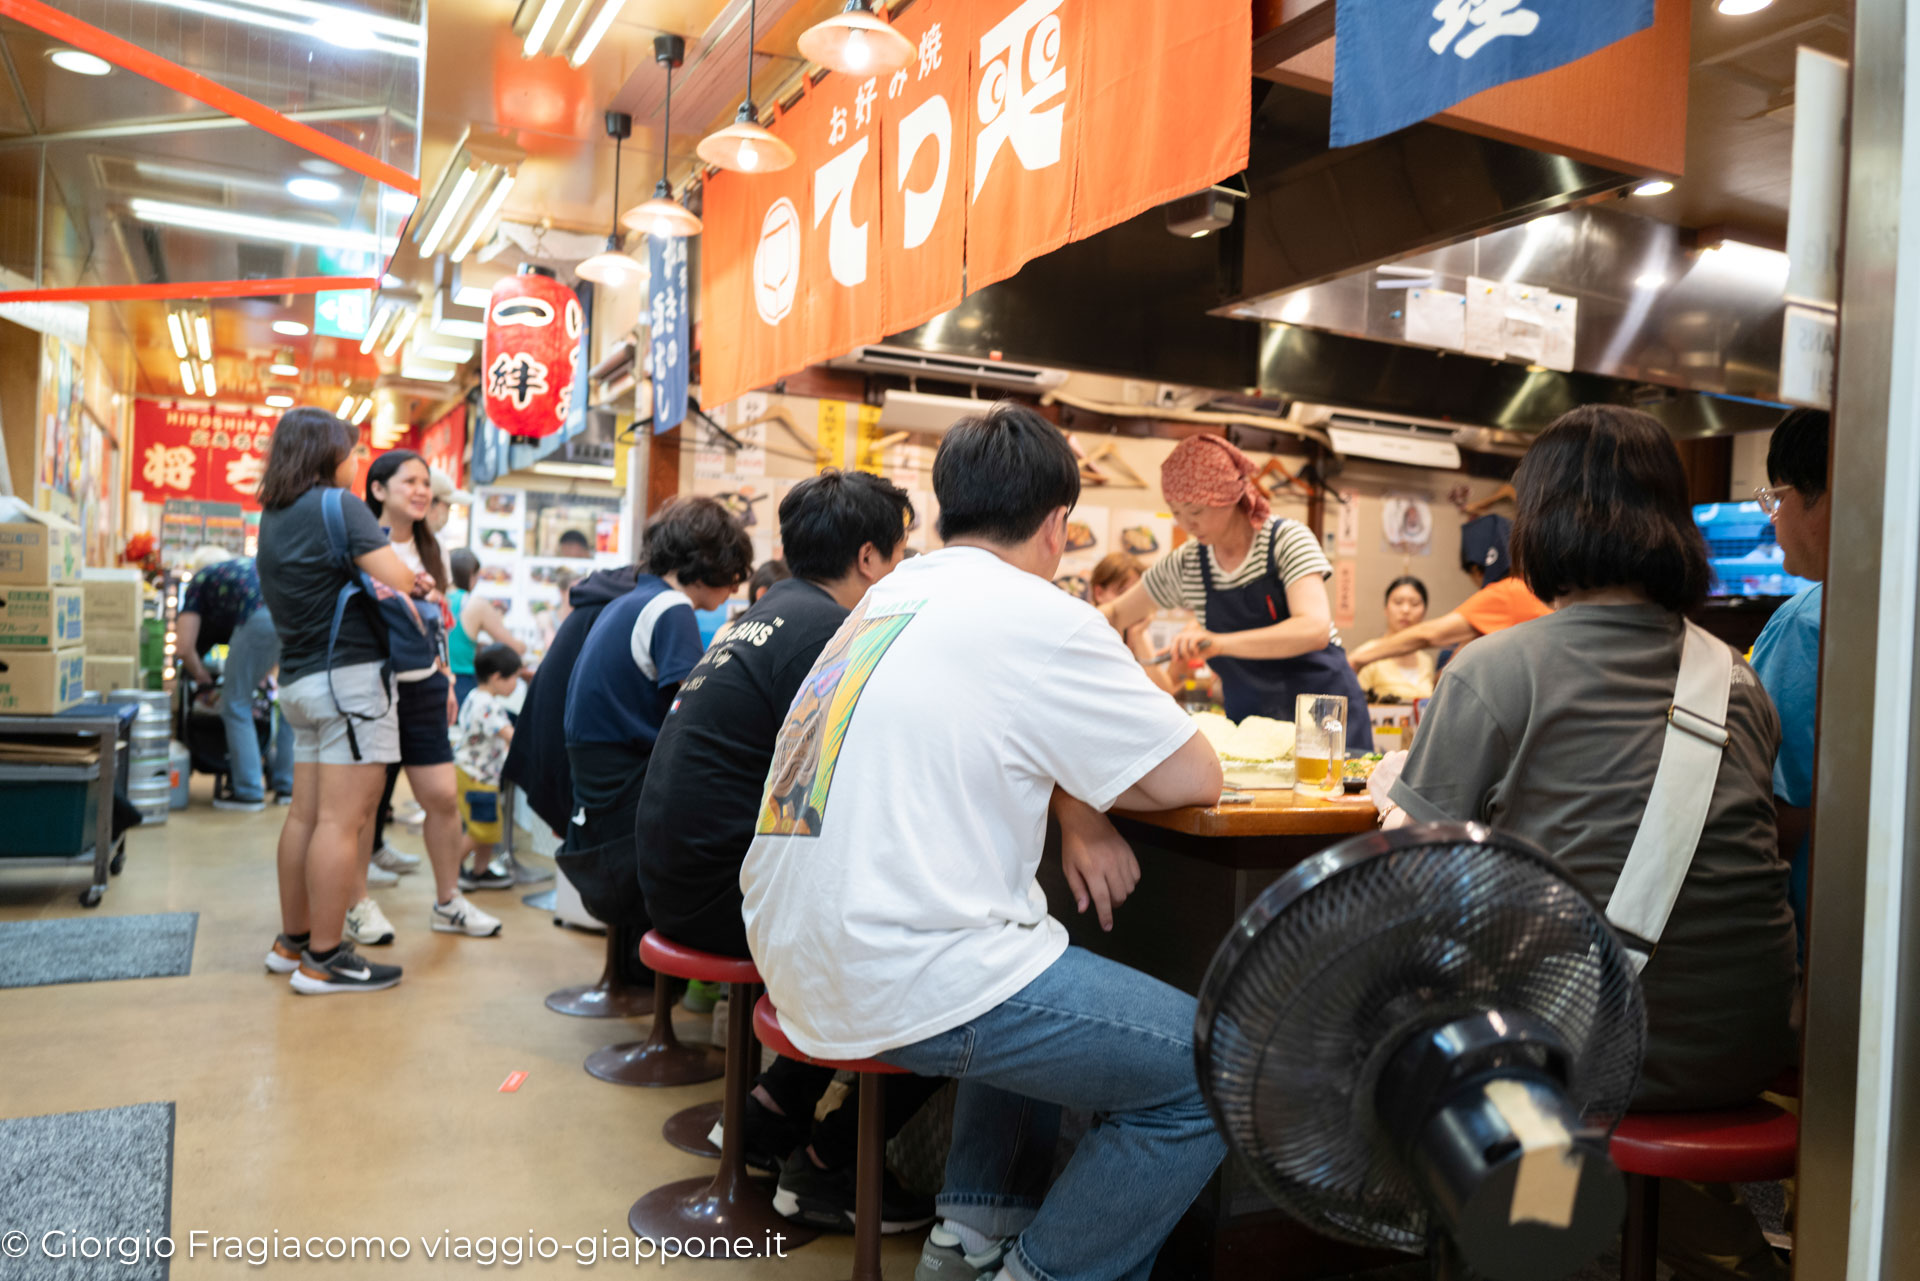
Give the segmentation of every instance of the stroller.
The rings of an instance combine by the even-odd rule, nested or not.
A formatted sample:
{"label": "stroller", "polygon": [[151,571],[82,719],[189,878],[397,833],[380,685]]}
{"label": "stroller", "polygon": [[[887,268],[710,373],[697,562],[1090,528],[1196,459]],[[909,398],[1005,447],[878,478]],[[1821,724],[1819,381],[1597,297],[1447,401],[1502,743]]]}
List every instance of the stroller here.
{"label": "stroller", "polygon": [[[199,703],[198,696],[209,688],[220,689],[221,665],[210,655],[206,661],[209,671],[216,679],[213,687],[197,686],[182,669],[175,682],[175,737],[187,748],[192,772],[214,775],[214,796],[218,799],[231,799],[233,795],[225,726],[218,709]],[[273,697],[262,688],[253,691],[252,716],[263,760],[269,760],[273,717]]]}

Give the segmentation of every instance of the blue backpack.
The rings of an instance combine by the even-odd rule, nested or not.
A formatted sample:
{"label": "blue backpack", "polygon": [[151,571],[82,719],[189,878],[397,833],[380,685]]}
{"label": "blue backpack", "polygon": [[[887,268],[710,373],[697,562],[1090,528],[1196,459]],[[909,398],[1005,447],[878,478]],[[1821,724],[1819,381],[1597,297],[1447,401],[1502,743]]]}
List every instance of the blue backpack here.
{"label": "blue backpack", "polygon": [[[337,593],[328,642],[328,667],[330,683],[340,628],[350,601],[358,597],[369,606],[378,632],[384,636],[388,672],[417,671],[435,666],[443,655],[439,611],[423,615],[412,599],[391,589],[356,566],[349,552],[340,488],[328,488],[322,494],[322,515],[330,553],[349,579]],[[335,695],[335,708],[349,718],[349,739],[358,760],[357,743],[352,741],[351,724],[353,719],[372,720],[385,715],[385,709],[376,714],[350,712],[340,706]]]}

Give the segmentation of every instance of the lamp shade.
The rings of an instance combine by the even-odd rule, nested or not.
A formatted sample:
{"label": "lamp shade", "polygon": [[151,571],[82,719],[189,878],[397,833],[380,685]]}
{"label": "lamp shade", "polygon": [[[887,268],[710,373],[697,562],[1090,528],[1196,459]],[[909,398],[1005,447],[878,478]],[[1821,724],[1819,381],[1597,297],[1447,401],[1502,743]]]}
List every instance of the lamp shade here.
{"label": "lamp shade", "polygon": [[510,436],[539,438],[555,434],[565,425],[571,409],[575,355],[585,323],[581,304],[572,290],[553,277],[523,270],[523,274],[504,278],[493,285],[488,306],[483,363],[483,394],[488,418]]}
{"label": "lamp shade", "polygon": [[691,237],[701,233],[703,226],[702,221],[678,202],[657,193],[653,198],[630,210],[620,219],[624,226],[653,236],[672,237]]}
{"label": "lamp shade", "polygon": [[646,280],[648,273],[647,266],[631,256],[612,248],[579,262],[574,272],[579,278],[614,288],[621,288]]}
{"label": "lamp shade", "polygon": [[904,67],[916,57],[915,46],[906,37],[872,14],[860,0],[856,0],[847,10],[812,27],[799,36],[798,45],[801,55],[832,71],[852,75],[873,75],[890,73]]}
{"label": "lamp shade", "polygon": [[737,121],[703,139],[697,147],[697,153],[703,161],[720,169],[749,174],[783,170],[795,162],[795,152],[786,142],[751,120]]}

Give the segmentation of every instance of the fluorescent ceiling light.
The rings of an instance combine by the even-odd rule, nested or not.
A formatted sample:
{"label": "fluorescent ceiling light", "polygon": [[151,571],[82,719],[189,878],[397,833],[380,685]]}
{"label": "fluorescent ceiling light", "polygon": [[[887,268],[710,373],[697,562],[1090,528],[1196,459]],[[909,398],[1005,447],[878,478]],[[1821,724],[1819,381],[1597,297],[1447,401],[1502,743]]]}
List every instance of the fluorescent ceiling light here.
{"label": "fluorescent ceiling light", "polygon": [[479,169],[470,165],[462,172],[449,196],[420,244],[420,257],[429,258],[437,251],[443,239],[451,232],[458,217],[464,210],[466,199],[478,179]]}
{"label": "fluorescent ceiling light", "polygon": [[290,408],[294,403],[294,397],[285,394],[277,393],[268,395],[264,399],[264,403],[270,407],[277,408]]}
{"label": "fluorescent ceiling light", "polygon": [[541,53],[546,39],[564,6],[564,0],[542,0],[541,8],[527,34],[523,47],[524,56],[530,58]]}
{"label": "fluorescent ceiling light", "polygon": [[381,301],[376,308],[372,319],[360,344],[359,349],[362,354],[370,354],[377,342],[389,318],[397,308],[393,301]]}
{"label": "fluorescent ceiling light", "polygon": [[370,395],[362,400],[352,420],[353,424],[357,426],[364,423],[370,415],[374,407],[374,401]]}
{"label": "fluorescent ceiling light", "polygon": [[347,395],[343,399],[335,415],[344,419],[349,419],[355,404],[355,399],[352,395]]}
{"label": "fluorescent ceiling light", "polygon": [[49,52],[47,56],[54,65],[64,70],[88,76],[104,76],[111,72],[112,64],[96,55],[73,49],[58,49]]}
{"label": "fluorescent ceiling light", "polygon": [[1655,271],[1645,273],[1637,277],[1633,283],[1637,289],[1648,290],[1656,290],[1665,286],[1667,282],[1665,274]]}
{"label": "fluorescent ceiling light", "polygon": [[1656,197],[1672,192],[1675,188],[1672,182],[1664,180],[1651,180],[1635,187],[1632,191],[1633,195],[1639,197]]}
{"label": "fluorescent ceiling light", "polygon": [[265,28],[303,35],[337,45],[417,59],[423,56],[420,26],[357,9],[350,9],[311,0],[145,0],[149,3]]}
{"label": "fluorescent ceiling light", "polygon": [[582,36],[569,60],[571,66],[578,69],[588,60],[623,7],[626,0],[604,0],[600,11]]}
{"label": "fluorescent ceiling light", "polygon": [[515,173],[503,171],[486,200],[451,256],[453,263],[461,262],[474,247],[482,235],[491,225],[514,186]]}
{"label": "fluorescent ceiling light", "polygon": [[381,197],[382,208],[387,212],[403,218],[409,216],[418,203],[418,197],[398,190],[386,190]]}
{"label": "fluorescent ceiling light", "polygon": [[383,356],[392,357],[397,354],[418,317],[418,310],[408,310],[400,316],[382,352]]}
{"label": "fluorescent ceiling light", "polygon": [[191,396],[197,394],[195,372],[192,364],[186,360],[182,360],[179,365],[179,370],[181,382],[185,394]]}
{"label": "fluorescent ceiling light", "polygon": [[214,366],[210,359],[201,365],[201,374],[206,396],[212,397],[217,394]]}
{"label": "fluorescent ceiling light", "polygon": [[276,376],[291,377],[297,377],[300,372],[297,366],[277,363],[270,366],[270,373]]}
{"label": "fluorescent ceiling light", "polygon": [[390,238],[384,240],[372,233],[235,213],[225,210],[134,197],[128,204],[133,216],[145,222],[215,234],[229,234],[243,239],[340,249],[368,253],[390,253],[398,242]]}
{"label": "fluorescent ceiling light", "polygon": [[[461,318],[447,315],[447,291],[443,289],[434,293],[432,317],[430,327],[435,333],[451,338],[478,341],[486,337],[484,320]],[[477,309],[483,317],[490,300],[490,293],[481,290],[481,300],[470,305],[471,309]],[[455,306],[470,306],[460,303],[456,295]]]}
{"label": "fluorescent ceiling light", "polygon": [[453,301],[457,306],[469,308],[485,309],[491,302],[491,292],[489,288],[476,285],[463,285],[453,294]]}
{"label": "fluorescent ceiling light", "polygon": [[456,367],[432,361],[410,361],[403,363],[400,373],[402,377],[407,379],[440,382],[451,382],[458,371]]}
{"label": "fluorescent ceiling light", "polygon": [[476,353],[473,343],[452,344],[434,340],[431,335],[416,344],[414,350],[417,355],[433,359],[448,361],[455,364],[463,364],[473,359]]}
{"label": "fluorescent ceiling light", "polygon": [[300,177],[288,181],[285,185],[287,191],[298,198],[309,201],[324,202],[337,200],[341,194],[341,188],[335,183],[323,179],[311,177]]}
{"label": "fluorescent ceiling light", "polygon": [[298,321],[282,319],[273,322],[271,328],[276,333],[287,336],[303,336],[309,332],[308,326]]}
{"label": "fluorescent ceiling light", "polygon": [[170,310],[167,314],[167,323],[176,358],[183,361],[188,357],[189,351],[184,332],[184,327],[180,314]]}
{"label": "fluorescent ceiling light", "polygon": [[1716,7],[1717,12],[1726,16],[1745,16],[1764,10],[1772,4],[1774,0],[1717,0]]}
{"label": "fluorescent ceiling light", "polygon": [[202,361],[212,361],[213,347],[209,319],[205,313],[194,316],[194,327],[198,345],[199,354]]}

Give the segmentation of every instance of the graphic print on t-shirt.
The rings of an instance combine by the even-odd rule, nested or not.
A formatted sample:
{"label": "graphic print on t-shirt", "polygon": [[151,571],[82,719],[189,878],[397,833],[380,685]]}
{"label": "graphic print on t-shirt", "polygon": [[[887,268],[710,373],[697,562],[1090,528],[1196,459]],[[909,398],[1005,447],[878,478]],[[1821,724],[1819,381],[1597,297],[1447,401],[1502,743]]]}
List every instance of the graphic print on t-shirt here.
{"label": "graphic print on t-shirt", "polygon": [[795,699],[782,728],[756,831],[764,835],[818,836],[824,821],[835,766],[858,700],[879,661],[925,602],[913,601],[890,607],[887,613],[867,619],[865,603],[849,617],[823,651]]}

